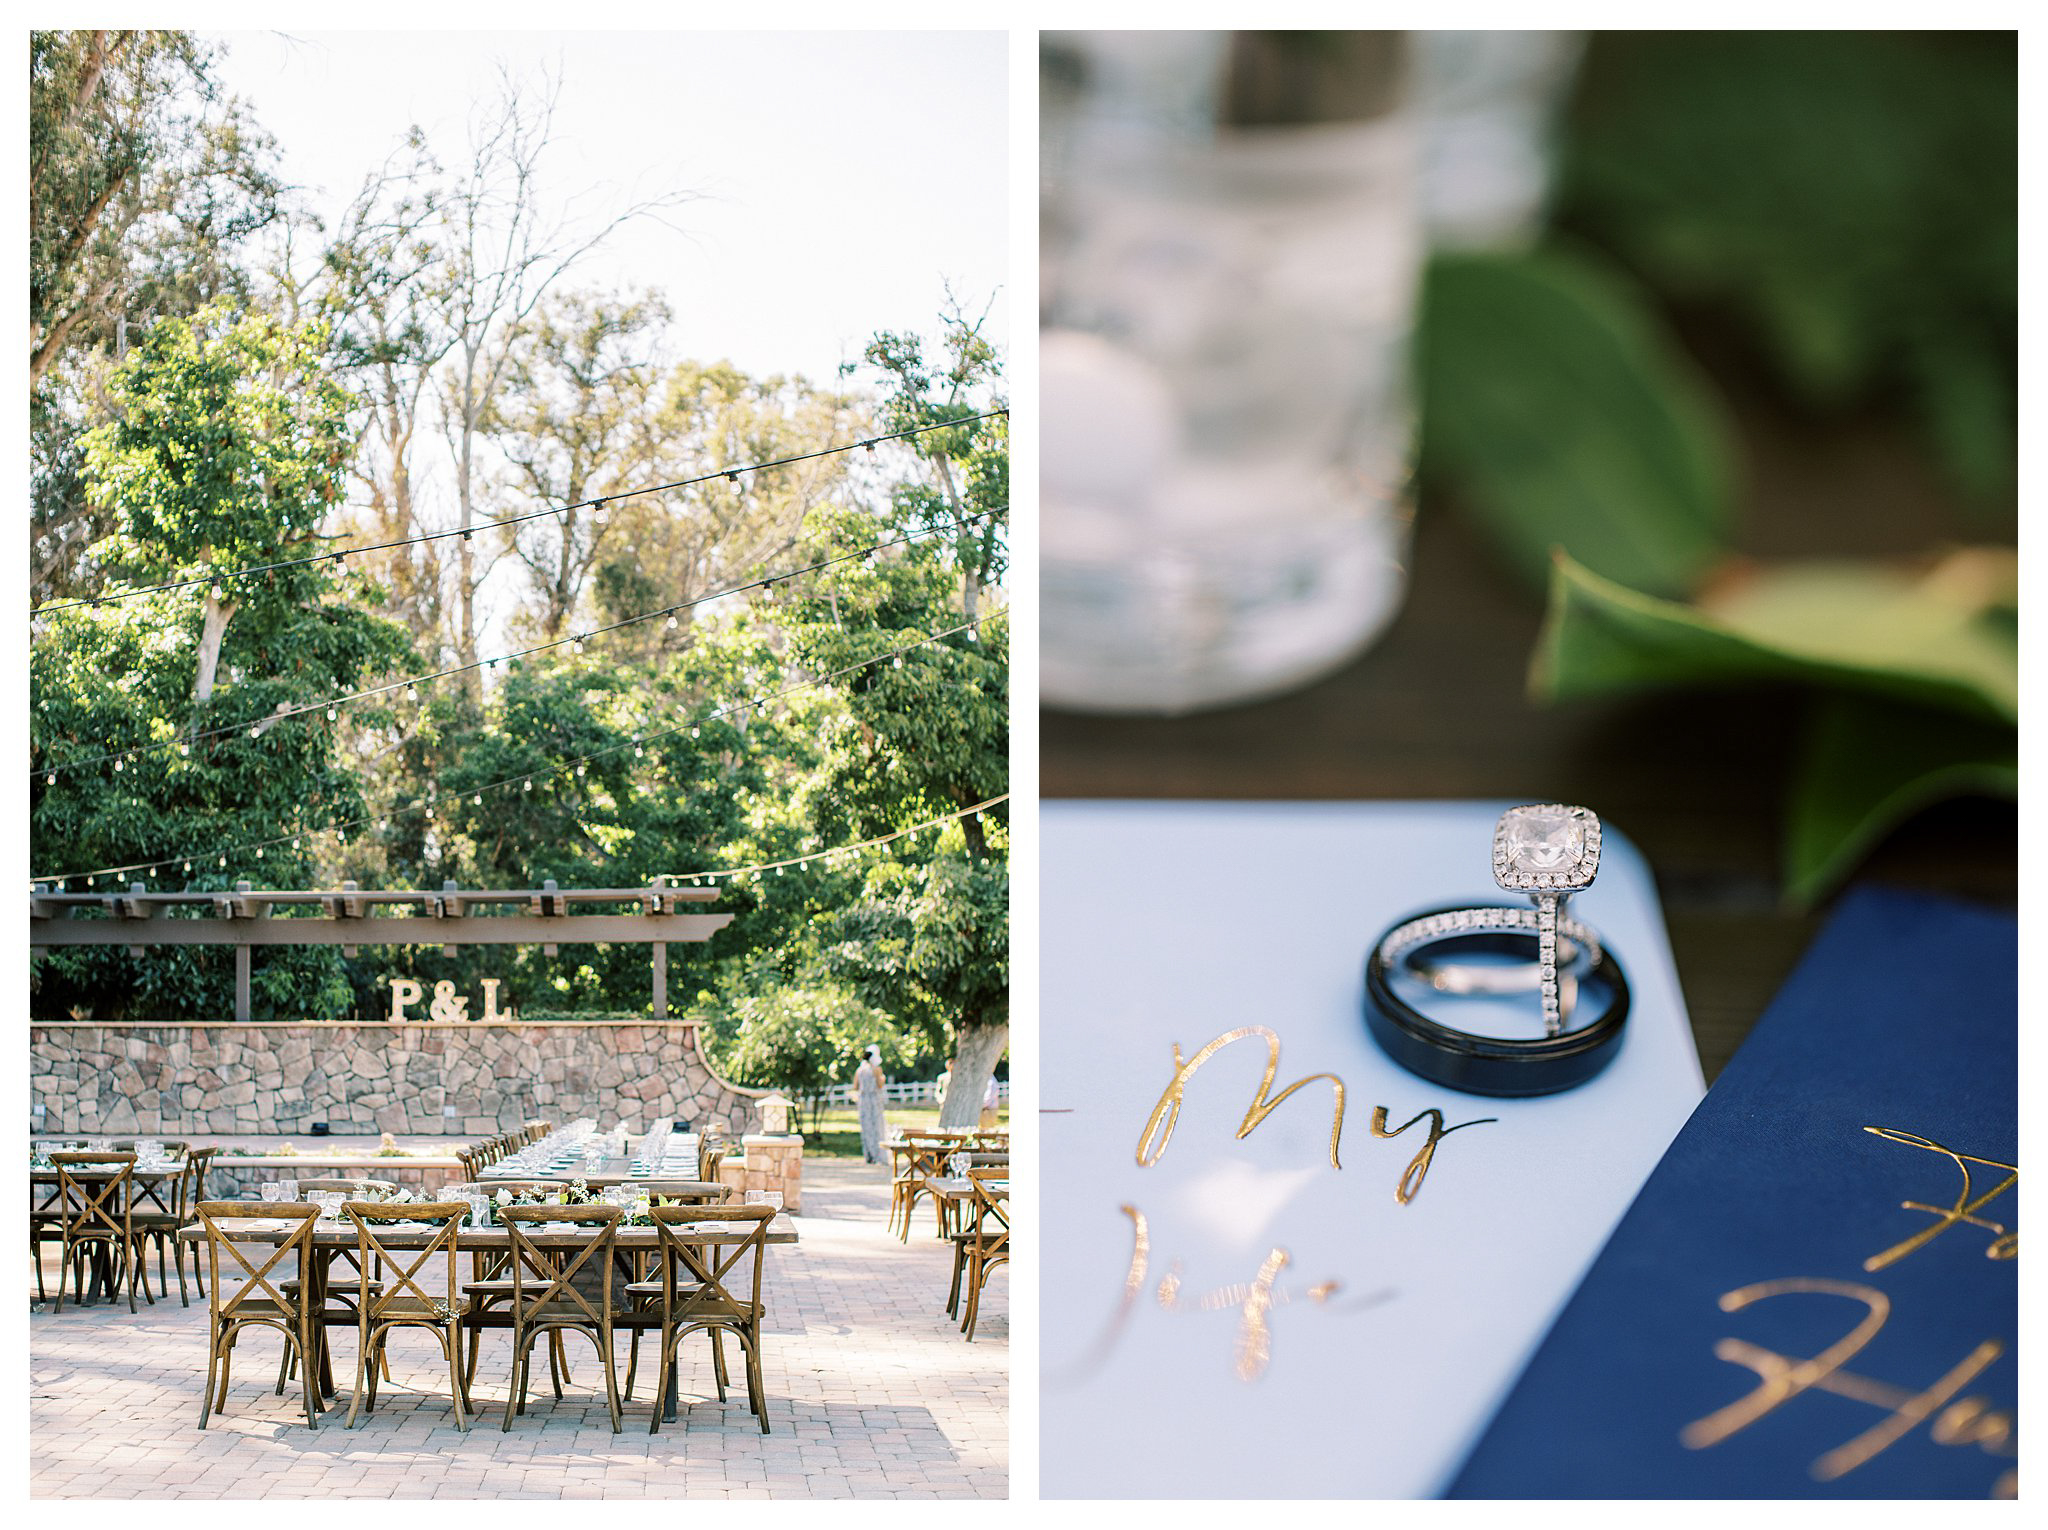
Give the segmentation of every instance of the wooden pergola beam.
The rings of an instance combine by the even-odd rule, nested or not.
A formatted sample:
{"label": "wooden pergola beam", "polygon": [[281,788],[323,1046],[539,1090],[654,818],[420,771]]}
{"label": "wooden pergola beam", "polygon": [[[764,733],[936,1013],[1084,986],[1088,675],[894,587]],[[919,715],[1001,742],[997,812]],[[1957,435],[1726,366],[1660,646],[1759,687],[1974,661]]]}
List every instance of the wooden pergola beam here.
{"label": "wooden pergola beam", "polygon": [[[648,944],[652,947],[654,1018],[666,1018],[667,944],[704,942],[733,920],[730,913],[683,913],[681,908],[716,900],[716,888],[561,889],[549,878],[540,889],[462,890],[451,882],[435,892],[412,890],[365,892],[352,883],[327,891],[258,891],[245,881],[232,892],[146,893],[136,883],[124,894],[32,894],[30,944],[34,947],[123,946],[138,957],[149,946],[229,945],[236,949],[235,1020],[247,1021],[251,1011],[251,950],[258,946],[341,946],[350,957],[367,945],[439,946],[447,953],[462,945],[541,945],[550,956],[564,943]],[[570,914],[571,906],[631,904],[638,912]],[[378,904],[416,907],[415,915],[385,916],[368,912]],[[272,917],[273,909],[313,908],[318,914]],[[483,914],[479,907],[510,904],[519,912]],[[208,911],[193,916],[173,911],[191,906]]]}

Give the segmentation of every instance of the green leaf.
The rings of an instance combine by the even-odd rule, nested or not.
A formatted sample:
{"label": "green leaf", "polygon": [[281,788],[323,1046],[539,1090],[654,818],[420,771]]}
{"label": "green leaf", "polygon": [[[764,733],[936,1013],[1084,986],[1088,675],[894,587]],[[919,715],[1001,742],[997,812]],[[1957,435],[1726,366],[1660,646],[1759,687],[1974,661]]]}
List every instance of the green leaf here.
{"label": "green leaf", "polygon": [[1707,385],[1658,327],[1644,299],[1618,274],[1578,256],[1553,250],[1534,254],[1448,254],[1435,257],[1426,280],[1419,345],[1424,472],[1455,485],[1461,500],[1485,523],[1507,555],[1533,579],[1541,579],[1555,547],[1610,578],[1657,594],[1681,594],[1721,557],[1732,505],[1729,434]]}
{"label": "green leaf", "polygon": [[1531,693],[1552,701],[1655,688],[1779,680],[1850,689],[2009,725],[2018,718],[2017,649],[2005,611],[2011,598],[2009,555],[1980,551],[1957,554],[1923,575],[1880,564],[1804,565],[1758,570],[1704,604],[1690,607],[1625,588],[1560,554],[1553,576],[1549,608],[1532,662]]}
{"label": "green leaf", "polygon": [[1786,897],[1795,907],[1808,907],[1833,888],[1888,831],[1933,803],[1964,794],[2016,798],[2018,785],[2017,738],[2013,730],[1914,707],[1903,707],[1862,696],[1838,695],[1823,698],[1817,706],[1792,779],[1783,852]]}

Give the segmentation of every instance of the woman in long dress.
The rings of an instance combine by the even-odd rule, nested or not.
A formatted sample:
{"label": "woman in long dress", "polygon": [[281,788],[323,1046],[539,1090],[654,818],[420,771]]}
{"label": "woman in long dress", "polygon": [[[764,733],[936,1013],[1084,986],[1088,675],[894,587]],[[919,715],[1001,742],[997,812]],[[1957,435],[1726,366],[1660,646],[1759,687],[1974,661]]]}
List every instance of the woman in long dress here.
{"label": "woman in long dress", "polygon": [[889,1160],[884,1144],[887,1132],[883,1106],[886,1080],[882,1072],[879,1048],[871,1045],[866,1050],[865,1057],[857,1071],[855,1080],[859,1125],[864,1158],[869,1163],[885,1163]]}

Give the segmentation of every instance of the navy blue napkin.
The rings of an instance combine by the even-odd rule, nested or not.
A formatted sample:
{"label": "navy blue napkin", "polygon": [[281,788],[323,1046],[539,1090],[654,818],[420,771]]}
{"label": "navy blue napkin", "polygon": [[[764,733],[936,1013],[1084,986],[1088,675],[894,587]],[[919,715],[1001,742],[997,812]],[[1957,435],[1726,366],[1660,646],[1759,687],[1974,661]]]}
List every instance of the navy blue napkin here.
{"label": "navy blue napkin", "polygon": [[1850,894],[1661,1161],[1451,1487],[1448,1497],[1985,1497],[2014,1491],[2017,1301],[2017,926],[2013,916],[1928,896],[1865,888]]}

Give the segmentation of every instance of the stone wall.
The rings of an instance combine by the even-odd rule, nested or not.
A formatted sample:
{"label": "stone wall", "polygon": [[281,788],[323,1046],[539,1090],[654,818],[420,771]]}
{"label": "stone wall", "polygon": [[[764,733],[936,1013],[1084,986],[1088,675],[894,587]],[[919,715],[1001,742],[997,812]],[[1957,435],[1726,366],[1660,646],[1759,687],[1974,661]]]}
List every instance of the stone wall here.
{"label": "stone wall", "polygon": [[304,1134],[324,1120],[336,1136],[399,1134],[491,1135],[539,1117],[558,1122],[587,1116],[637,1132],[664,1115],[698,1123],[722,1117],[734,1133],[756,1129],[762,1091],[732,1085],[714,1075],[700,1052],[694,1023],[428,1024],[282,1024],[167,1025],[62,1023],[32,1025],[32,1101],[45,1107],[36,1131],[46,1134]]}

